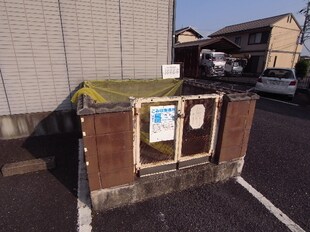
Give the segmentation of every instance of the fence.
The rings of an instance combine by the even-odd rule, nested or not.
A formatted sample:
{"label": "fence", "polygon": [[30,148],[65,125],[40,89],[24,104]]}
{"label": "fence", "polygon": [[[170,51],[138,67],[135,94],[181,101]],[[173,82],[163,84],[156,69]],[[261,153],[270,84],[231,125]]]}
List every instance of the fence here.
{"label": "fence", "polygon": [[203,95],[177,96],[171,97],[139,98],[134,100],[134,156],[136,167],[139,171],[140,176],[150,174],[154,172],[173,170],[198,163],[208,162],[210,156],[214,154],[216,138],[219,122],[219,106],[222,96],[218,94],[205,94]]}
{"label": "fence", "polygon": [[310,86],[310,78],[308,77],[306,78],[305,78],[301,80],[298,81],[298,88],[301,89],[308,89]]}
{"label": "fence", "polygon": [[[231,90],[218,89],[191,81],[183,81],[181,86],[179,82],[173,81],[174,85],[166,80],[156,81],[151,80],[132,84],[122,81],[122,86],[126,86],[126,91],[121,92],[110,89],[109,93],[113,93],[119,96],[131,96],[127,89],[137,88],[137,94],[143,90],[144,94],[140,94],[135,97],[128,97],[127,102],[111,101],[104,103],[97,103],[88,96],[82,94],[78,99],[78,113],[81,117],[81,123],[83,135],[85,158],[89,181],[90,190],[92,191],[130,184],[139,186],[146,178],[137,178],[137,176],[145,176],[174,170],[176,176],[183,175],[189,169],[196,170],[198,165],[211,167],[215,164],[230,163],[240,159],[245,156],[255,107],[255,103],[258,98],[257,94],[235,92]],[[150,86],[159,88],[155,92],[147,93],[146,88]],[[101,93],[110,99],[115,98],[113,94],[104,93],[107,89]]]}

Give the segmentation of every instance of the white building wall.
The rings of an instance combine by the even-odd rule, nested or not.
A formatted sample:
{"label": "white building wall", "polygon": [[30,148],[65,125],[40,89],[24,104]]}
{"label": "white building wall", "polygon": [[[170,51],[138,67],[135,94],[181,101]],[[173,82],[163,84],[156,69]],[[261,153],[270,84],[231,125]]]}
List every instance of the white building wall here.
{"label": "white building wall", "polygon": [[0,115],[27,113],[58,110],[71,109],[70,97],[79,84],[85,80],[122,79],[134,79],[157,78],[161,76],[161,65],[171,63],[172,32],[173,0],[54,0],[43,0],[39,1],[31,0],[24,1],[18,0],[0,0],[0,66],[2,74],[0,85]]}

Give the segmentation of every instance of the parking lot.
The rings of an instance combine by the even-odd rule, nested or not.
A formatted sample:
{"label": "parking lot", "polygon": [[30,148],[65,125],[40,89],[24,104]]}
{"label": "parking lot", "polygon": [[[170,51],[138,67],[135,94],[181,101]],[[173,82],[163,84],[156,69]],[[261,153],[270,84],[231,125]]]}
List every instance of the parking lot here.
{"label": "parking lot", "polygon": [[[310,109],[306,107],[295,106],[266,99],[262,99],[258,101],[248,149],[244,170],[242,174],[243,179],[269,200],[274,206],[280,210],[293,222],[295,226],[299,226],[296,231],[310,231],[310,182],[309,178],[310,172],[310,150],[308,144],[310,120]],[[291,231],[288,227],[276,218],[273,209],[269,210],[265,207],[244,188],[233,179],[225,183],[219,183],[168,195],[139,204],[110,211],[106,213],[94,213],[93,224],[94,231],[101,231],[104,227],[108,232],[116,229],[120,231],[250,231]]]}
{"label": "parking lot", "polygon": [[[309,106],[287,103],[285,99],[276,99],[271,96],[266,96],[258,100],[246,158],[242,178],[267,199],[278,209],[289,218],[295,227],[290,227],[276,218],[274,209],[268,209],[245,188],[234,179],[224,183],[218,183],[171,194],[103,213],[93,212],[92,217],[92,224],[93,231],[289,231],[296,227],[298,231],[310,231],[310,150],[309,145],[310,129],[310,110]],[[0,143],[1,151],[8,157],[13,157],[17,148],[17,153],[27,151],[31,155],[40,154],[40,146],[47,153],[57,155],[58,165],[55,171],[42,171],[35,173],[18,176],[0,178],[0,201],[1,207],[0,228],[4,231],[77,231],[78,216],[77,203],[77,173],[78,137],[69,136],[53,140],[39,141],[41,145],[34,149],[28,147],[36,141],[28,141],[28,146],[21,140],[17,143]]]}

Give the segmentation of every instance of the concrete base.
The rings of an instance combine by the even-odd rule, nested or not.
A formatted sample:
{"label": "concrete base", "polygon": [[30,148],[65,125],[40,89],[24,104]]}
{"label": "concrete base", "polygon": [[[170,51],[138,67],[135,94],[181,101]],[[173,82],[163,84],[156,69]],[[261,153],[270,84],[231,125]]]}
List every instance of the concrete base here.
{"label": "concrete base", "polygon": [[58,134],[64,133],[79,132],[80,130],[80,123],[75,111],[63,111],[45,112],[25,114],[12,115],[8,115],[0,116],[0,139],[13,139],[26,137],[31,136],[36,136]]}
{"label": "concrete base", "polygon": [[4,177],[27,173],[34,172],[42,170],[52,169],[55,168],[55,156],[50,156],[52,157],[48,157],[40,159],[35,159],[24,161],[6,164],[2,167],[1,172]]}
{"label": "concrete base", "polygon": [[229,178],[240,175],[243,167],[244,162],[243,158],[217,165],[210,163],[205,164],[179,170],[138,178],[135,181],[132,185],[127,185],[113,188],[97,190],[91,192],[92,205],[94,210],[99,211],[104,211],[122,206],[139,202],[173,192],[187,189],[193,187],[197,187],[209,183],[228,180]]}

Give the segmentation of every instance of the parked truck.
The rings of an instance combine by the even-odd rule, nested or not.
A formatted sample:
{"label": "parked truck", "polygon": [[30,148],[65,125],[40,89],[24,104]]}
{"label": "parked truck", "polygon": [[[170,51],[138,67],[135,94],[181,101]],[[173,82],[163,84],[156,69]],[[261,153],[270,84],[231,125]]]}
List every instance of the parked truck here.
{"label": "parked truck", "polygon": [[221,52],[217,52],[213,50],[206,49],[202,49],[200,53],[200,64],[199,62],[200,69],[200,73],[202,77],[224,76],[224,71],[226,61],[226,57],[225,53]]}
{"label": "parked truck", "polygon": [[[230,49],[225,50],[224,46],[220,46],[225,43],[225,47],[229,47],[230,44],[223,38],[210,44],[210,40],[205,40],[200,42],[196,42],[182,43],[175,46],[174,54],[175,59],[175,63],[181,64],[181,77],[200,78],[211,78],[217,76],[242,76],[243,71],[248,62],[250,58],[250,54],[238,53],[238,50]],[[213,50],[214,46],[209,46],[214,44],[216,42],[217,44],[220,40],[221,44],[217,45],[222,50]]]}
{"label": "parked truck", "polygon": [[207,49],[201,49],[198,45],[192,46],[183,46],[180,43],[175,49],[175,62],[181,64],[181,68],[182,72],[181,73],[186,77],[197,78],[201,78],[219,76],[224,76],[225,56],[225,52],[218,52],[213,50]]}
{"label": "parked truck", "polygon": [[226,57],[226,62],[224,67],[225,75],[226,76],[242,76],[243,72],[244,69],[247,64],[247,59],[245,58],[228,57],[227,59]]}

